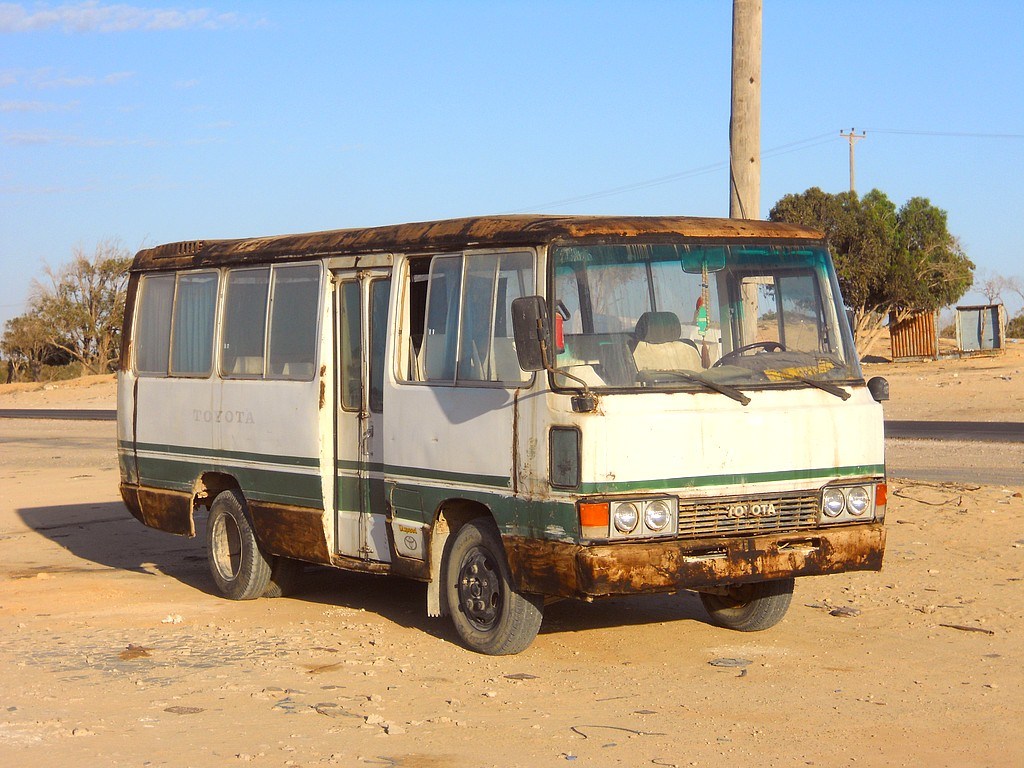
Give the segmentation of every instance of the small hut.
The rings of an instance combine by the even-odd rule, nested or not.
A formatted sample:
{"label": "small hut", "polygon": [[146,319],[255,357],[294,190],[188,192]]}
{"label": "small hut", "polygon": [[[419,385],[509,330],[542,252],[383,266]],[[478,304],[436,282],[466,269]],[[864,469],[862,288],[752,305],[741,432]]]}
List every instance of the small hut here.
{"label": "small hut", "polygon": [[1006,311],[1003,304],[991,304],[989,305],[963,306],[956,307],[956,338],[958,349],[962,352],[991,351],[1000,350],[1005,347]]}

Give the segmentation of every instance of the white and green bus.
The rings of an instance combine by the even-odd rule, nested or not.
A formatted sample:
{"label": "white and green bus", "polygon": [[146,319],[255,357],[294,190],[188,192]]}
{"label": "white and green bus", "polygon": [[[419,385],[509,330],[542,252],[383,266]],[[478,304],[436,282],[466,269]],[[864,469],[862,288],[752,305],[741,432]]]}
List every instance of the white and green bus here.
{"label": "white and green bus", "polygon": [[489,655],[522,652],[536,636],[547,601],[695,590],[715,624],[740,630],[760,630],[779,622],[790,604],[795,577],[881,568],[886,497],[881,400],[888,396],[885,380],[863,378],[830,256],[819,232],[779,223],[675,217],[496,216],[251,239],[183,242],[142,250],[131,267],[118,385],[118,442],[122,497],[135,518],[154,528],[194,537],[197,511],[209,512],[205,527],[212,577],[221,594],[238,600],[286,593],[304,562],[425,581],[428,615],[449,615],[463,644]]}

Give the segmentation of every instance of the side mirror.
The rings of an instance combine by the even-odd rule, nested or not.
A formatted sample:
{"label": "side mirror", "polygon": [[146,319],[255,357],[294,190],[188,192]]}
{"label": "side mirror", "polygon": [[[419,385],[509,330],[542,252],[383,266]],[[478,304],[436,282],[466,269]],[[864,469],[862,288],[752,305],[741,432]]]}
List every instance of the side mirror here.
{"label": "side mirror", "polygon": [[540,371],[547,369],[546,350],[550,333],[549,318],[546,304],[542,296],[528,296],[512,300],[511,309],[513,331],[519,365],[525,371]]}
{"label": "side mirror", "polygon": [[872,378],[867,382],[867,386],[871,395],[875,401],[880,403],[889,400],[889,382],[883,377],[877,376]]}

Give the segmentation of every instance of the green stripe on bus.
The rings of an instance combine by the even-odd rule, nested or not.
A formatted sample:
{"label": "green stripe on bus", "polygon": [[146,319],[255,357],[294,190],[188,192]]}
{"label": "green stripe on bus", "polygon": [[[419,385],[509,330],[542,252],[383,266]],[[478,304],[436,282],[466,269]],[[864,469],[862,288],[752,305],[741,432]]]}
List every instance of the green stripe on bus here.
{"label": "green stripe on bus", "polygon": [[[285,465],[300,467],[319,467],[320,462],[318,457],[305,457],[236,451],[196,447],[146,443],[138,443],[134,448],[139,452],[149,452],[170,454],[178,456],[207,457],[214,457],[227,460],[244,461],[263,464]],[[124,445],[128,450],[132,450],[132,443],[125,441]]]}
{"label": "green stripe on bus", "polygon": [[141,485],[184,491],[191,491],[197,478],[205,472],[214,471],[232,475],[248,498],[319,509],[323,509],[322,489],[319,475],[308,475],[264,468],[243,467],[225,462],[201,463],[182,459],[139,456],[139,476]]}
{"label": "green stripe on bus", "polygon": [[876,476],[884,475],[884,465],[855,465],[843,467],[832,467],[776,471],[682,477],[636,481],[600,483],[583,483],[577,492],[584,495],[673,490],[719,486],[750,485],[773,482],[836,478]]}
{"label": "green stripe on bus", "polygon": [[389,477],[396,477],[420,480],[428,480],[473,486],[482,486],[503,489],[511,489],[511,478],[506,476],[481,475],[448,470],[440,470],[416,467],[408,467],[377,462],[362,463],[351,460],[337,460],[337,468],[350,474],[362,471],[373,473],[381,473]]}

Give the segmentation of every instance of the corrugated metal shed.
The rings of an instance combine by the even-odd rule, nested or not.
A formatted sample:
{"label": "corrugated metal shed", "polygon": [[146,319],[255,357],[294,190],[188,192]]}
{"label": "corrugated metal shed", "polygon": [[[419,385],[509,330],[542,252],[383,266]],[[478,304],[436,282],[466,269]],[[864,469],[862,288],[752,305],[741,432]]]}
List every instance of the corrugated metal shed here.
{"label": "corrugated metal shed", "polygon": [[908,317],[897,323],[896,312],[890,313],[889,329],[892,346],[892,355],[894,360],[929,358],[938,359],[938,338],[935,312],[928,310],[915,312]]}

